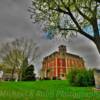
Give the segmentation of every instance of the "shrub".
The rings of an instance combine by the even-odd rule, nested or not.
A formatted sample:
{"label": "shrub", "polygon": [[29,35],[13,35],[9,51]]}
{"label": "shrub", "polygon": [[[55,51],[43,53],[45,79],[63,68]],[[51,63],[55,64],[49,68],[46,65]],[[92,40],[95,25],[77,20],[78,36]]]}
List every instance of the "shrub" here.
{"label": "shrub", "polygon": [[50,78],[46,77],[45,76],[44,80],[50,80]]}
{"label": "shrub", "polygon": [[76,86],[93,86],[94,84],[94,78],[93,71],[92,70],[88,70],[82,69],[81,70],[77,69],[70,69],[72,70],[68,73],[67,78],[70,84]]}

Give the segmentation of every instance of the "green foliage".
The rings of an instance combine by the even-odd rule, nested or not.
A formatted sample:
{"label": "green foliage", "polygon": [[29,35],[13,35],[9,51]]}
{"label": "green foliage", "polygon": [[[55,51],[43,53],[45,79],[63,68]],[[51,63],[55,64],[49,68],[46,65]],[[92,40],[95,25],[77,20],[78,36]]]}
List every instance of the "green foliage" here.
{"label": "green foliage", "polygon": [[[54,33],[54,34],[59,32],[59,33],[64,34],[65,32],[65,35],[71,32],[72,34],[72,31],[76,32],[80,32],[82,34],[83,31],[84,33],[84,29],[82,29],[88,25],[93,25],[93,21],[96,21],[95,17],[100,18],[100,13],[99,15],[100,9],[99,10],[100,4],[95,1],[97,0],[32,0],[32,7],[29,8],[29,12],[31,12],[31,18],[35,21],[33,22],[38,22],[42,24],[42,26],[44,26],[47,31],[48,31],[50,27],[54,28],[52,29]],[[89,34],[88,32],[87,34]],[[80,30],[82,31],[79,31]]]}
{"label": "green foliage", "polygon": [[67,76],[68,80],[71,85],[80,86],[93,86],[94,84],[94,78],[93,71],[92,70],[78,69],[72,69],[68,74]]}
{"label": "green foliage", "polygon": [[22,80],[25,81],[31,81],[35,80],[35,78],[34,67],[35,66],[31,65],[26,68],[24,74],[23,72],[23,76]]}

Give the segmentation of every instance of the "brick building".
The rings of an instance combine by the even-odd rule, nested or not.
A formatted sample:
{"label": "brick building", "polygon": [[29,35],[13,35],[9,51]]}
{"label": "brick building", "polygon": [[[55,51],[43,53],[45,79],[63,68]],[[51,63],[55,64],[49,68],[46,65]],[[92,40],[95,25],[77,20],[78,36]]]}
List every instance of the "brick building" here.
{"label": "brick building", "polygon": [[41,78],[45,78],[47,77],[51,79],[54,78],[66,79],[66,75],[70,69],[74,67],[81,68],[85,68],[84,62],[83,58],[73,54],[68,53],[66,49],[66,46],[62,45],[59,46],[59,51],[57,51],[48,56],[43,59],[41,72],[40,76],[41,74]]}

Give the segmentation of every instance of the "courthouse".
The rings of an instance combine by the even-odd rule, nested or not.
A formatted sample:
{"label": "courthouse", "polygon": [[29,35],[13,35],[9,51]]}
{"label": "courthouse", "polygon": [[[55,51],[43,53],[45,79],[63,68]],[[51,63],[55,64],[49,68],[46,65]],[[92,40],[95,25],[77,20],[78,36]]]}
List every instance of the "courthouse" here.
{"label": "courthouse", "polygon": [[52,78],[60,79],[64,79],[68,78],[66,76],[70,69],[73,68],[78,68],[80,69],[85,68],[84,62],[83,58],[77,55],[72,54],[67,52],[66,47],[67,46],[61,45],[60,44],[59,49],[60,50],[56,51],[43,59],[41,73],[41,78],[47,78],[54,79]]}

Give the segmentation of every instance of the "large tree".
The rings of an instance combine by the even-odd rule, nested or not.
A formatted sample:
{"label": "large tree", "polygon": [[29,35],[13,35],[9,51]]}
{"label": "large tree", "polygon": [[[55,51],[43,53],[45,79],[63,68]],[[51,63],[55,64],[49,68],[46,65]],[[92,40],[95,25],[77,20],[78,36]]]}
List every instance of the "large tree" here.
{"label": "large tree", "polygon": [[3,44],[1,48],[0,49],[0,57],[2,61],[2,62],[7,68],[11,68],[12,70],[12,79],[14,75],[14,73],[17,72],[15,71],[19,69],[20,73],[19,71],[19,76],[20,80],[22,79],[22,75],[25,69],[28,65],[29,64],[31,64],[37,56],[39,56],[37,52],[39,48],[35,42],[31,39],[19,38],[21,39],[16,39],[16,40]]}
{"label": "large tree", "polygon": [[38,22],[42,24],[43,29],[46,31],[50,31],[55,34],[58,33],[64,35],[66,37],[67,34],[80,34],[86,37],[92,41],[96,46],[98,50],[98,51],[100,55],[100,33],[99,29],[100,21],[100,4],[99,0],[32,0],[32,7],[29,7],[29,11],[31,12],[31,18],[32,18],[34,22]]}

